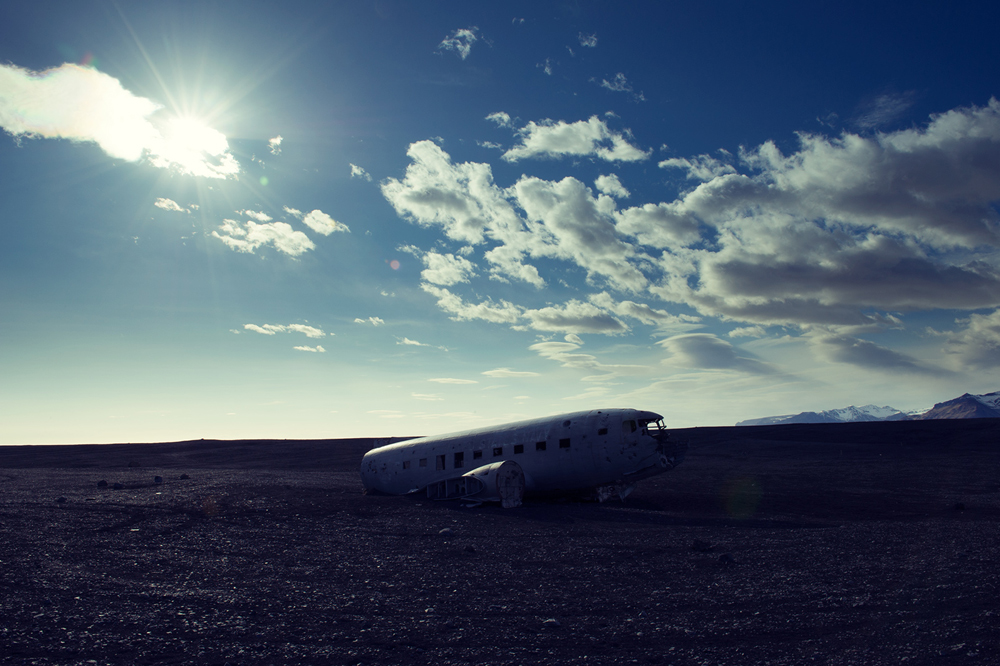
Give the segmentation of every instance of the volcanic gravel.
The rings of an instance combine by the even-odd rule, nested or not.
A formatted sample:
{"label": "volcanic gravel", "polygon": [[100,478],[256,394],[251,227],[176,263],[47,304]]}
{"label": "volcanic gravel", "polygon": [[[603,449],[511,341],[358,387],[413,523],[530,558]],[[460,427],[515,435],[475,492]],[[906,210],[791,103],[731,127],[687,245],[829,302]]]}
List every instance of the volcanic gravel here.
{"label": "volcanic gravel", "polygon": [[356,468],[370,441],[216,442],[57,447],[0,447],[0,663],[8,664],[987,664],[1000,658],[998,545],[1000,536],[1000,420],[674,430],[692,444],[686,461],[674,471],[643,482],[624,503],[533,499],[517,509],[362,494]]}

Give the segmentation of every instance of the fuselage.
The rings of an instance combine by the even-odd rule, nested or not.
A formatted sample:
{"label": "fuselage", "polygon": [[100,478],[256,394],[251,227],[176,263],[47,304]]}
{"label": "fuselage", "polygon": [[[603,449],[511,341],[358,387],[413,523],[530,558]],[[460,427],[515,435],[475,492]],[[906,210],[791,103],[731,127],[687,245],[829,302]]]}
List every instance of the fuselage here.
{"label": "fuselage", "polygon": [[509,460],[517,463],[523,471],[526,491],[536,493],[580,490],[618,483],[630,483],[670,469],[680,462],[684,448],[669,442],[659,414],[632,409],[603,409],[566,414],[405,441],[373,449],[364,456],[360,472],[365,490],[390,494],[403,494],[418,491],[432,484],[462,476],[482,466]]}

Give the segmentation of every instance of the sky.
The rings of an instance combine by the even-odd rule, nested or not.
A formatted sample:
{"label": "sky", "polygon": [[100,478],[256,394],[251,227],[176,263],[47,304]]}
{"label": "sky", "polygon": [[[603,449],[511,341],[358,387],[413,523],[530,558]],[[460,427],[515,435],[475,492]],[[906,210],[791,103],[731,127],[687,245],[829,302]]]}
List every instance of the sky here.
{"label": "sky", "polygon": [[380,437],[442,433],[524,418],[606,407],[631,407],[658,412],[671,427],[731,425],[742,419],[870,404],[920,411],[959,395],[1000,390],[1000,131],[998,13],[980,3],[514,2],[77,2],[3,4],[0,15],[0,444],[137,442],[195,439]]}

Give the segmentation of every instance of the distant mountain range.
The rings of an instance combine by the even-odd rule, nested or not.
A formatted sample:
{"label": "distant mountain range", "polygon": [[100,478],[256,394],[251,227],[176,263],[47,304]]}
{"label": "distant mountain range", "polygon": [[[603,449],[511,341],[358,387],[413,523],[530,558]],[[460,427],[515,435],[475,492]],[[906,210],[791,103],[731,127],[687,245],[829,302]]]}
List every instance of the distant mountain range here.
{"label": "distant mountain range", "polygon": [[861,407],[850,406],[845,408],[815,412],[803,412],[798,414],[767,417],[747,420],[736,423],[737,426],[787,424],[802,423],[829,423],[875,421],[986,418],[1000,418],[1000,391],[980,395],[964,394],[957,398],[944,402],[935,404],[930,410],[905,413],[897,409],[887,406],[866,405]]}

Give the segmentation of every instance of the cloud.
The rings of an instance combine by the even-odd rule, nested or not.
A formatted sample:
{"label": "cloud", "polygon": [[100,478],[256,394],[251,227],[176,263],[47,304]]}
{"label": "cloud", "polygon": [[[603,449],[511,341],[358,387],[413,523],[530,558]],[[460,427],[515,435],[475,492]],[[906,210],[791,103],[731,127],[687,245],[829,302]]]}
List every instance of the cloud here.
{"label": "cloud", "polygon": [[311,326],[299,324],[291,324],[286,327],[288,331],[302,333],[310,338],[320,338],[325,337],[326,334],[320,329]]}
{"label": "cloud", "polygon": [[588,299],[590,303],[605,311],[610,312],[620,317],[628,317],[639,321],[644,324],[656,326],[661,329],[682,327],[689,328],[701,321],[700,317],[689,315],[674,315],[664,310],[657,310],[648,305],[628,300],[617,302],[606,291],[596,294],[592,294]]}
{"label": "cloud", "polygon": [[[1000,142],[1000,105],[993,99],[987,106],[955,109],[932,117],[925,126],[871,136],[800,134],[797,148],[785,155],[771,142],[744,149],[734,158],[725,153],[664,160],[661,167],[681,170],[695,185],[674,199],[618,209],[621,182],[604,175],[591,188],[575,178],[552,180],[523,175],[507,188],[496,185],[489,163],[456,163],[438,146],[428,140],[411,145],[405,178],[383,180],[382,193],[402,217],[425,227],[436,227],[465,249],[452,255],[455,263],[474,248],[483,252],[484,272],[493,280],[525,282],[539,288],[562,276],[554,271],[581,268],[595,293],[578,298],[598,310],[607,333],[634,321],[668,331],[697,325],[706,316],[734,324],[729,339],[759,335],[767,325],[797,328],[801,334],[854,337],[899,324],[904,312],[937,309],[994,309],[1000,306]],[[539,330],[599,332],[603,327],[558,317],[566,304],[532,310],[507,301],[476,296],[471,302],[443,287],[424,280],[423,289],[437,298],[439,307],[455,319],[475,319]],[[875,352],[865,345],[831,344],[813,344],[826,358],[843,363]],[[671,315],[677,309],[643,302],[656,298],[681,305],[698,316]],[[456,273],[474,283],[474,274]]]}
{"label": "cloud", "polygon": [[42,72],[34,72],[11,65],[0,65],[0,126],[15,138],[60,138],[76,141],[97,143],[108,156],[133,162],[144,159],[152,166],[171,169],[183,174],[214,178],[225,178],[239,173],[239,164],[230,152],[226,136],[193,119],[178,117],[165,117],[158,103],[132,94],[116,79],[95,69],[68,63]]}
{"label": "cloud", "polygon": [[368,319],[356,318],[354,319],[354,323],[358,323],[365,324],[369,323],[375,327],[385,324],[384,320],[378,317],[369,317]]}
{"label": "cloud", "polygon": [[477,384],[479,381],[474,380],[451,378],[431,378],[426,381],[437,383],[446,384],[460,385]]}
{"label": "cloud", "polygon": [[[1000,305],[1000,272],[996,258],[1000,240],[1000,218],[994,205],[1000,198],[1000,104],[994,99],[985,107],[960,108],[932,117],[927,127],[880,134],[871,138],[845,133],[836,139],[801,133],[797,152],[785,157],[771,141],[741,154],[742,162],[756,173],[718,173],[673,203],[659,205],[664,219],[685,232],[683,237],[664,235],[653,224],[619,225],[620,230],[635,233],[641,242],[667,249],[659,261],[666,277],[650,290],[668,300],[688,303],[703,313],[754,324],[867,326],[890,321],[884,313],[934,309],[976,309]],[[698,239],[708,241],[703,247],[693,248]],[[693,247],[689,251],[677,247],[677,242]]]}
{"label": "cloud", "polygon": [[647,158],[650,154],[630,144],[622,134],[609,129],[606,123],[595,115],[587,120],[570,123],[563,121],[544,120],[537,122],[531,121],[517,132],[521,143],[504,153],[503,159],[513,162],[526,158],[576,156],[592,156],[609,161],[639,161]]}
{"label": "cloud", "polygon": [[628,198],[630,195],[629,191],[623,186],[618,178],[615,174],[599,176],[594,183],[599,192],[615,198]]}
{"label": "cloud", "polygon": [[482,320],[497,323],[515,324],[521,317],[521,309],[506,301],[495,304],[489,299],[477,304],[468,304],[459,297],[448,290],[425,283],[420,286],[425,291],[438,299],[437,306],[452,315],[451,319],[458,321],[467,320]]}
{"label": "cloud", "polygon": [[481,374],[494,378],[524,378],[541,376],[540,373],[528,371],[515,371],[505,367],[504,367],[482,372]]}
{"label": "cloud", "polygon": [[965,327],[957,332],[949,332],[944,350],[964,369],[1000,368],[1000,310],[996,310],[988,315],[972,314],[968,319],[960,319],[955,322]]}
{"label": "cloud", "polygon": [[599,86],[615,92],[622,92],[629,93],[635,101],[645,101],[645,96],[641,93],[635,93],[632,86],[627,80],[626,76],[619,71],[612,80],[602,79]]}
{"label": "cloud", "polygon": [[586,186],[574,178],[565,178],[558,183],[531,177],[523,177],[512,187],[517,202],[524,211],[528,220],[539,224],[545,235],[530,240],[526,247],[527,251],[536,256],[551,256],[572,261],[587,270],[590,276],[602,276],[617,288],[632,291],[643,289],[647,284],[647,278],[630,260],[637,256],[635,249],[620,236],[615,227],[611,200],[601,201],[593,196]]}
{"label": "cloud", "polygon": [[576,352],[581,345],[569,342],[562,342],[551,341],[536,343],[528,347],[530,351],[534,351],[544,358],[558,362],[563,367],[567,367],[591,370],[599,368],[601,365],[595,356]]}
{"label": "cloud", "polygon": [[275,335],[276,333],[293,332],[301,333],[310,338],[322,338],[326,336],[325,332],[318,328],[301,324],[293,324],[285,325],[267,324],[260,326],[253,324],[245,324],[243,329],[266,335]]}
{"label": "cloud", "polygon": [[498,150],[502,150],[503,146],[498,143],[487,141],[477,141],[476,143],[481,147]]}
{"label": "cloud", "polygon": [[309,228],[316,232],[327,236],[335,232],[350,232],[349,228],[346,225],[336,221],[327,214],[317,209],[312,211],[304,216],[302,220]]}
{"label": "cloud", "polygon": [[282,152],[280,146],[283,140],[283,138],[279,135],[268,140],[268,144],[270,151],[273,155],[278,155]]}
{"label": "cloud", "polygon": [[266,335],[275,335],[276,333],[285,331],[285,327],[281,325],[275,325],[265,324],[264,326],[260,326],[253,324],[245,324],[243,329]]}
{"label": "cloud", "polygon": [[728,336],[733,338],[740,337],[748,337],[759,338],[764,337],[766,333],[763,327],[759,326],[751,326],[747,327],[739,327],[729,331]]}
{"label": "cloud", "polygon": [[685,170],[688,179],[703,181],[709,181],[727,174],[735,174],[736,170],[732,165],[711,157],[705,153],[692,158],[673,158],[662,161],[657,165],[661,168],[677,168]]}
{"label": "cloud", "polygon": [[940,370],[926,367],[912,357],[865,340],[845,335],[821,335],[812,336],[813,344],[826,356],[833,361],[852,365],[876,372],[895,372],[942,375]]}
{"label": "cloud", "polygon": [[294,349],[301,351],[317,353],[325,353],[325,348],[319,345],[315,347],[305,346],[295,346]]}
{"label": "cloud", "polygon": [[588,47],[592,48],[597,46],[598,39],[597,38],[596,33],[587,35],[582,32],[578,33],[578,39],[581,46]]}
{"label": "cloud", "polygon": [[294,257],[315,248],[315,244],[302,232],[294,230],[287,223],[279,222],[260,224],[250,221],[243,223],[237,221],[226,219],[217,231],[211,234],[236,251],[250,253],[263,246],[272,245],[279,251]]}
{"label": "cloud", "polygon": [[464,258],[455,256],[451,254],[440,254],[433,252],[427,252],[423,257],[423,261],[427,268],[421,272],[421,278],[427,282],[448,287],[457,283],[468,282],[470,278],[475,275],[473,264]]}
{"label": "cloud", "polygon": [[551,58],[547,57],[544,62],[536,64],[536,68],[541,68],[546,75],[551,76],[554,71],[553,64]]}
{"label": "cloud", "polygon": [[270,222],[273,218],[265,213],[258,211],[246,210],[241,211],[236,211],[259,222]]}
{"label": "cloud", "polygon": [[901,94],[881,94],[867,101],[860,106],[859,113],[853,123],[863,129],[874,129],[888,124],[896,120],[912,107],[916,100],[916,92],[911,91]]}
{"label": "cloud", "polygon": [[512,127],[512,118],[505,112],[500,111],[492,113],[486,116],[485,119],[494,122],[500,127]]}
{"label": "cloud", "polygon": [[475,26],[468,28],[455,30],[451,37],[447,37],[438,45],[437,50],[442,51],[453,51],[457,53],[462,60],[466,59],[471,51],[472,44],[477,41],[476,33],[479,29]]}
{"label": "cloud", "polygon": [[670,353],[670,357],[663,361],[668,364],[699,369],[711,369],[734,370],[751,374],[771,374],[776,371],[771,365],[756,359],[729,343],[713,335],[704,333],[689,333],[675,336],[662,340],[657,343]]}
{"label": "cloud", "polygon": [[181,212],[189,212],[187,209],[183,208],[171,199],[163,198],[157,198],[154,203],[155,206],[168,211]]}
{"label": "cloud", "polygon": [[432,346],[431,345],[418,342],[419,341],[412,340],[406,337],[401,338],[403,339],[397,340],[396,344],[400,345],[426,347]]}
{"label": "cloud", "polygon": [[629,330],[625,324],[605,311],[591,304],[575,300],[572,300],[560,306],[551,306],[539,309],[525,310],[524,315],[530,322],[530,326],[535,330],[581,334],[597,334],[612,335],[624,333]]}
{"label": "cloud", "polygon": [[301,219],[303,217],[303,213],[297,209],[286,206],[284,206],[283,209],[285,212]]}
{"label": "cloud", "polygon": [[372,180],[372,176],[363,168],[350,162],[351,178],[361,178],[369,182],[373,181]]}
{"label": "cloud", "polygon": [[412,397],[419,400],[432,401],[442,401],[445,399],[440,396],[441,395],[435,394],[410,393]]}

